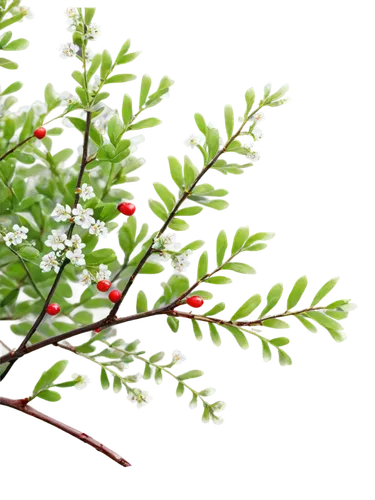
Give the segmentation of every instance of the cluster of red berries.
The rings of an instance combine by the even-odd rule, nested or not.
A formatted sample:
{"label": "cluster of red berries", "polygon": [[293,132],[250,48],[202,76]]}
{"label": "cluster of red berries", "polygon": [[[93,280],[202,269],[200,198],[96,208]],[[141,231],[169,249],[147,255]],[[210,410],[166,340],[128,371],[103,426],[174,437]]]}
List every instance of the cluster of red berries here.
{"label": "cluster of red berries", "polygon": [[[61,310],[59,304],[55,303],[50,303],[46,309],[46,313],[52,316],[57,315]],[[121,291],[117,289],[113,289],[108,295],[109,300],[113,303],[119,302],[122,296]],[[102,292],[106,292],[111,288],[112,284],[109,280],[102,280],[97,283],[97,289]]]}

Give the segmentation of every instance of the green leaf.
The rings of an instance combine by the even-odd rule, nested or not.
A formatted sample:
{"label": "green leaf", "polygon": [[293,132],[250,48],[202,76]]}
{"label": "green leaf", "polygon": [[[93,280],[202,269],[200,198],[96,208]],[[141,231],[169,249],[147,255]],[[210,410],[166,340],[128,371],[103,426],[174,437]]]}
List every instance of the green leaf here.
{"label": "green leaf", "polygon": [[284,96],[289,89],[289,85],[288,84],[284,84],[279,90],[267,98],[266,102],[267,104],[277,100]]}
{"label": "green leaf", "polygon": [[125,55],[117,60],[117,64],[119,65],[124,64],[131,62],[137,58],[140,55],[141,51],[137,51],[137,52],[130,53]]}
{"label": "green leaf", "polygon": [[203,209],[203,207],[195,206],[191,206],[193,207],[188,207],[177,211],[176,216],[193,216],[199,214]]}
{"label": "green leaf", "polygon": [[93,266],[103,264],[108,264],[116,260],[117,259],[116,254],[113,249],[101,249],[90,253],[90,254],[85,256],[87,266]]}
{"label": "green leaf", "polygon": [[95,14],[96,9],[94,8],[85,8],[85,16],[84,14],[85,23],[86,25],[90,25]]}
{"label": "green leaf", "polygon": [[248,238],[244,245],[245,248],[250,247],[254,242],[259,241],[267,241],[272,239],[275,235],[275,233],[267,232],[260,232],[253,235]]}
{"label": "green leaf", "polygon": [[195,113],[194,118],[197,126],[201,133],[204,134],[205,137],[207,133],[207,126],[203,116],[201,114],[197,113]]}
{"label": "green leaf", "polygon": [[160,385],[162,382],[162,373],[160,368],[158,366],[155,370],[155,380],[156,384]]}
{"label": "green leaf", "polygon": [[195,291],[188,295],[189,297],[194,295],[198,295],[205,300],[209,300],[213,298],[213,294],[209,292],[202,290],[193,290]]}
{"label": "green leaf", "polygon": [[232,283],[232,280],[229,278],[222,276],[214,276],[212,277],[205,280],[204,279],[205,283],[209,283],[219,285],[223,285]]}
{"label": "green leaf", "polygon": [[21,12],[5,20],[0,23],[0,30],[2,30],[8,26],[9,26],[23,19],[23,18],[25,14],[22,12]]}
{"label": "green leaf", "polygon": [[296,306],[298,303],[307,286],[307,278],[306,276],[302,276],[302,277],[298,279],[294,285],[292,290],[288,298],[287,303],[287,310],[289,310]]}
{"label": "green leaf", "polygon": [[101,79],[104,81],[110,72],[112,64],[112,59],[110,53],[106,50],[104,50],[102,54],[101,62],[100,75]]}
{"label": "green leaf", "polygon": [[120,392],[122,388],[122,384],[121,380],[118,376],[114,376],[113,385],[113,390],[115,393],[119,393]]}
{"label": "green leaf", "polygon": [[198,281],[206,275],[208,270],[208,255],[207,251],[204,251],[201,256],[199,260],[198,266],[197,277],[197,281]]}
{"label": "green leaf", "polygon": [[311,304],[311,307],[313,307],[319,303],[335,286],[337,283],[339,279],[339,277],[335,277],[327,282],[317,293],[314,298]]}
{"label": "green leaf", "polygon": [[148,202],[149,206],[155,215],[161,219],[161,220],[166,221],[168,217],[168,214],[164,206],[159,202],[155,200],[149,199]]}
{"label": "green leaf", "polygon": [[312,333],[317,333],[318,330],[317,329],[314,325],[303,316],[301,315],[296,315],[295,317]]}
{"label": "green leaf", "polygon": [[111,77],[106,80],[105,84],[119,83],[123,83],[135,80],[137,78],[136,75],[130,74],[119,74]]}
{"label": "green leaf", "polygon": [[199,173],[198,169],[193,164],[188,156],[184,156],[184,175],[185,187],[190,188],[194,182],[197,177]]}
{"label": "green leaf", "polygon": [[217,259],[217,263],[218,267],[221,266],[223,261],[228,244],[227,238],[226,234],[224,230],[221,230],[217,238],[216,249]]}
{"label": "green leaf", "polygon": [[221,344],[221,339],[216,327],[213,323],[209,323],[209,327],[211,339],[215,346],[219,347]]}
{"label": "green leaf", "polygon": [[225,303],[222,302],[217,304],[214,307],[204,314],[204,316],[213,316],[217,314],[225,309]]}
{"label": "green leaf", "polygon": [[177,397],[181,397],[183,395],[185,388],[183,384],[179,382],[176,390],[176,395]]}
{"label": "green leaf", "polygon": [[140,93],[139,106],[139,108],[142,108],[146,101],[151,87],[151,78],[149,75],[145,74],[142,78]]}
{"label": "green leaf", "polygon": [[229,270],[240,273],[245,274],[256,274],[256,272],[254,268],[248,265],[243,263],[239,263],[231,262],[232,263],[225,264],[223,267],[224,270]]}
{"label": "green leaf", "polygon": [[259,317],[260,318],[264,317],[271,309],[273,309],[280,299],[283,292],[283,287],[282,283],[278,283],[272,287],[267,296],[267,304],[261,313]]}
{"label": "green leaf", "polygon": [[93,320],[93,316],[90,312],[83,310],[84,311],[80,311],[73,316],[73,320],[79,323],[84,324],[90,324]]}
{"label": "green leaf", "polygon": [[152,371],[151,366],[147,363],[145,363],[145,367],[143,375],[143,379],[145,380],[149,380],[150,379],[152,375]]}
{"label": "green leaf", "polygon": [[285,337],[277,337],[279,338],[275,338],[269,341],[273,346],[277,347],[281,347],[285,345],[289,344],[289,339]]}
{"label": "green leaf", "polygon": [[131,254],[135,247],[136,234],[138,226],[137,223],[137,219],[135,215],[126,218],[121,225],[117,233],[117,243],[121,251],[127,258]]}
{"label": "green leaf", "polygon": [[220,139],[218,130],[214,128],[210,128],[208,131],[206,141],[207,141],[209,156],[209,160],[213,159],[217,153],[219,149]]}
{"label": "green leaf", "polygon": [[173,218],[171,222],[169,223],[168,227],[176,231],[183,231],[189,229],[190,226],[184,220],[176,218]]}
{"label": "green leaf", "polygon": [[249,230],[248,226],[244,226],[239,228],[236,233],[234,239],[231,253],[232,255],[238,252],[242,247],[248,238],[249,234]]}
{"label": "green leaf", "polygon": [[21,89],[23,87],[23,83],[19,81],[17,82],[15,82],[7,87],[6,87],[4,91],[2,91],[0,95],[4,96],[10,94],[14,93]]}
{"label": "green leaf", "polygon": [[289,328],[289,324],[281,320],[277,319],[269,319],[262,322],[262,324],[263,326],[272,328],[281,329]]}
{"label": "green leaf", "polygon": [[288,354],[287,354],[281,349],[278,350],[279,356],[279,364],[282,366],[288,366],[292,364],[292,361]]}
{"label": "green leaf", "polygon": [[65,149],[57,153],[52,157],[53,163],[57,165],[68,160],[72,155],[73,154],[73,150],[71,149]]}
{"label": "green leaf", "polygon": [[345,333],[344,332],[330,329],[327,329],[330,334],[335,341],[339,343],[340,342],[344,341],[347,337]]}
{"label": "green leaf", "polygon": [[178,253],[180,254],[186,252],[186,250],[190,250],[195,251],[202,247],[203,246],[205,242],[202,240],[196,240],[183,247]]}
{"label": "green leaf", "polygon": [[305,313],[307,316],[315,321],[320,325],[329,330],[339,331],[343,330],[343,327],[336,321],[323,313],[319,311],[310,311]]}
{"label": "green leaf", "polygon": [[235,327],[234,327],[227,325],[221,325],[230,332],[231,332],[238,344],[242,349],[247,350],[249,347],[248,341],[246,337],[242,331]]}
{"label": "green leaf", "polygon": [[97,53],[99,54],[95,54],[92,60],[91,65],[87,73],[87,80],[90,81],[90,80],[95,73],[99,67],[101,63],[101,54]]}
{"label": "green leaf", "polygon": [[192,320],[192,323],[194,334],[197,340],[200,341],[203,339],[203,336],[199,325],[197,321],[196,320]]}
{"label": "green leaf", "polygon": [[200,370],[192,370],[178,376],[177,378],[182,381],[185,380],[196,378],[203,376],[204,373]]}
{"label": "green leaf", "polygon": [[5,58],[0,58],[0,66],[6,69],[10,70],[14,70],[18,68],[18,64],[12,61]]}
{"label": "green leaf", "polygon": [[32,246],[23,246],[18,250],[18,254],[23,258],[29,260],[33,260],[39,256],[39,251],[35,248]]}
{"label": "green leaf", "polygon": [[175,157],[171,156],[168,157],[168,158],[171,176],[174,181],[176,184],[180,189],[184,189],[184,180],[182,172],[182,167],[180,163]]}
{"label": "green leaf", "polygon": [[233,109],[230,105],[226,105],[224,109],[225,123],[226,130],[228,139],[232,137],[234,125],[234,116]]}
{"label": "green leaf", "polygon": [[223,200],[216,199],[207,201],[203,199],[198,199],[200,200],[195,200],[199,203],[210,208],[212,208],[216,210],[222,210],[226,209],[229,205],[229,203]]}
{"label": "green leaf", "polygon": [[260,295],[256,294],[249,298],[236,312],[233,316],[232,315],[231,321],[235,321],[242,318],[249,316],[260,304],[262,300]]}
{"label": "green leaf", "polygon": [[160,124],[161,124],[161,120],[160,120],[156,118],[147,118],[147,119],[139,121],[139,122],[132,124],[129,128],[129,130],[139,130],[141,129],[154,127]]}
{"label": "green leaf", "polygon": [[157,193],[166,206],[169,212],[171,212],[176,204],[176,200],[174,195],[162,184],[157,182],[156,181],[153,185]]}
{"label": "green leaf", "polygon": [[167,320],[167,322],[172,331],[175,333],[178,331],[179,325],[179,320],[176,318],[172,317],[168,317]]}
{"label": "green leaf", "polygon": [[142,269],[139,271],[141,275],[142,274],[157,274],[161,273],[164,269],[164,268],[161,264],[152,262],[147,262],[147,263],[143,265]]}
{"label": "green leaf", "polygon": [[102,388],[105,390],[106,390],[110,387],[110,383],[108,377],[108,376],[105,369],[103,367],[101,370],[101,374],[100,379]]}
{"label": "green leaf", "polygon": [[56,402],[60,400],[61,399],[61,395],[58,392],[50,390],[45,390],[43,391],[38,393],[37,396],[38,397],[47,401],[52,402]]}
{"label": "green leaf", "polygon": [[142,313],[148,311],[147,298],[145,294],[141,289],[138,293],[137,298],[136,309],[137,313]]}
{"label": "green leaf", "polygon": [[122,111],[122,118],[125,124],[129,124],[131,121],[133,117],[132,104],[132,100],[128,94],[125,94],[123,98]]}
{"label": "green leaf", "polygon": [[246,108],[245,117],[247,117],[254,103],[255,97],[255,92],[253,88],[251,88],[247,90],[245,94],[245,98],[247,106]]}
{"label": "green leaf", "polygon": [[47,388],[51,386],[56,379],[63,373],[67,366],[68,362],[67,360],[63,360],[56,363],[48,370],[44,372],[38,381],[34,388],[33,393],[34,394]]}
{"label": "green leaf", "polygon": [[164,352],[160,352],[153,355],[149,358],[149,362],[152,363],[156,363],[160,361],[164,358],[165,354]]}
{"label": "green leaf", "polygon": [[271,360],[272,356],[272,354],[269,346],[267,342],[263,339],[261,339],[262,347],[262,354],[264,362],[268,362]]}

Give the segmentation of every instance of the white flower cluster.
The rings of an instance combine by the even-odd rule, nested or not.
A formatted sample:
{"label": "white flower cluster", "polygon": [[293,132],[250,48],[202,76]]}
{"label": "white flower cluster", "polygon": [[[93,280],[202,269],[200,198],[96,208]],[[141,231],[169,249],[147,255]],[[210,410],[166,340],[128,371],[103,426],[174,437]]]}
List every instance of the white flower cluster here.
{"label": "white flower cluster", "polygon": [[70,42],[68,43],[61,44],[59,48],[60,52],[60,57],[64,59],[74,57],[77,53],[79,50],[79,46]]}
{"label": "white flower cluster", "polygon": [[198,135],[192,134],[184,141],[184,145],[193,149],[201,143],[204,139],[203,135]]}
{"label": "white flower cluster", "polygon": [[[27,19],[31,19],[34,17],[34,13],[31,11],[30,7],[22,6],[13,6],[15,7],[11,7],[10,10],[11,14],[15,15],[19,14],[23,14],[23,16]],[[13,4],[15,3],[17,2],[13,2]]]}
{"label": "white flower cluster", "polygon": [[140,408],[144,406],[152,401],[152,397],[148,395],[148,391],[143,391],[139,389],[134,389],[129,393],[127,397],[128,400],[134,403],[137,403],[137,408]]}
{"label": "white flower cluster", "polygon": [[86,269],[84,269],[80,275],[78,277],[81,285],[85,286],[89,286],[92,282],[96,282],[96,283],[103,280],[109,280],[111,275],[111,271],[108,270],[108,266],[104,264],[100,264],[98,270],[95,275],[90,272]]}
{"label": "white flower cluster", "polygon": [[[63,258],[67,257],[74,266],[82,267],[86,265],[85,258],[82,249],[85,245],[82,241],[80,236],[76,234],[69,239],[63,230],[52,230],[44,244],[53,250],[42,257],[40,265],[42,272],[48,272],[53,269],[56,273],[59,271]],[[77,204],[77,207],[72,209],[69,205],[63,205],[58,202],[50,216],[57,222],[64,222],[69,220],[84,229],[88,229],[90,234],[100,237],[106,237],[108,232],[104,222],[99,220],[95,220],[92,216],[94,212],[91,208],[84,209],[81,204]],[[85,201],[95,197],[94,189],[84,182],[80,190],[80,197]],[[86,274],[81,280],[81,282],[90,284],[92,280],[92,275],[85,270]]]}
{"label": "white flower cluster", "polygon": [[90,381],[89,377],[85,375],[80,375],[76,373],[75,373],[73,374],[72,375],[72,379],[78,382],[73,386],[78,390],[81,390],[85,388]]}
{"label": "white flower cluster", "polygon": [[184,360],[185,362],[186,358],[179,350],[175,350],[172,354],[172,360],[174,364],[181,364]]}
{"label": "white flower cluster", "polygon": [[188,259],[192,252],[191,250],[187,250],[180,254],[173,253],[181,248],[181,244],[176,242],[176,235],[167,233],[167,234],[160,236],[159,238],[155,238],[153,245],[153,249],[157,251],[158,256],[162,261],[166,261],[171,260],[171,264],[175,271],[175,273],[181,273],[185,271],[187,267],[189,267],[190,263]]}
{"label": "white flower cluster", "polygon": [[259,153],[255,151],[252,150],[253,144],[254,143],[247,143],[242,146],[246,151],[246,158],[250,159],[252,161],[259,161],[260,157]]}
{"label": "white flower cluster", "polygon": [[29,230],[29,229],[23,226],[20,227],[18,224],[14,224],[16,225],[13,225],[13,231],[7,233],[4,237],[4,241],[7,246],[10,247],[11,245],[15,246],[20,244],[25,240],[27,239],[27,234]]}

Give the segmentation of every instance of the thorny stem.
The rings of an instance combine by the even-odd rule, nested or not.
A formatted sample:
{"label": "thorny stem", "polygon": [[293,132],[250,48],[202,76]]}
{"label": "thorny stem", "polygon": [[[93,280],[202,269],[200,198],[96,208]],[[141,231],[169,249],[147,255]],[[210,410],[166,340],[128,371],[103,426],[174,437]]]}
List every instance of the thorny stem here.
{"label": "thorny stem", "polygon": [[15,400],[2,397],[0,397],[0,404],[17,410],[47,423],[67,433],[94,448],[119,464],[124,467],[128,467],[132,465],[118,454],[93,438],[82,432],[49,416],[44,414],[27,404],[28,399]]}
{"label": "thorny stem", "polygon": [[161,228],[158,232],[130,277],[122,293],[121,299],[114,305],[108,316],[109,319],[114,318],[136,277],[153,251],[153,244],[155,239],[160,237],[165,231],[182,204],[188,197],[204,175],[216,162],[223,153],[225,153],[228,147],[238,136],[250,118],[260,110],[262,106],[260,105],[253,113],[246,118],[236,133],[227,141],[223,147],[205,167],[201,171],[191,186],[183,193]]}

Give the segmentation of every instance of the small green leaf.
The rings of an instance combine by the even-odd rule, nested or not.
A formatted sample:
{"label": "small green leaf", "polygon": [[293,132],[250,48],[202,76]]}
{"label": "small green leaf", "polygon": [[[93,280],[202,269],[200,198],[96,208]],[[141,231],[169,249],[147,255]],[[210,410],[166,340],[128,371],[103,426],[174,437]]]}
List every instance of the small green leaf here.
{"label": "small green leaf", "polygon": [[52,385],[55,380],[63,373],[67,366],[68,362],[67,360],[63,360],[56,363],[48,370],[44,372],[38,381],[34,388],[33,395],[42,390],[47,388]]}
{"label": "small green leaf", "polygon": [[289,324],[281,320],[277,319],[269,319],[262,322],[262,324],[263,326],[271,328],[282,329],[289,328]]}
{"label": "small green leaf", "polygon": [[225,303],[222,302],[217,304],[214,307],[204,314],[206,316],[213,316],[217,314],[225,309]]}
{"label": "small green leaf", "polygon": [[287,310],[289,310],[296,306],[298,303],[307,286],[307,278],[306,276],[302,276],[302,277],[298,279],[294,285],[292,290],[288,298],[287,303]]}
{"label": "small green leaf", "polygon": [[108,264],[116,260],[117,259],[116,254],[113,249],[102,249],[92,252],[85,256],[87,266],[91,266],[103,264]]}
{"label": "small green leaf", "polygon": [[161,273],[164,269],[164,268],[161,264],[154,262],[147,262],[147,263],[143,265],[142,269],[140,270],[140,274],[157,274]]}
{"label": "small green leaf", "polygon": [[138,292],[137,298],[136,309],[137,313],[142,313],[148,311],[147,298],[144,292],[142,290]]}
{"label": "small green leaf", "polygon": [[168,158],[171,176],[174,181],[176,184],[180,189],[184,189],[184,181],[182,171],[182,167],[180,163],[175,157],[171,156],[168,157]]}
{"label": "small green leaf", "polygon": [[207,273],[208,269],[208,255],[207,251],[204,251],[201,256],[199,260],[198,266],[197,277],[197,281],[201,280]]}
{"label": "small green leaf", "polygon": [[204,373],[200,370],[192,370],[178,376],[177,378],[182,381],[182,380],[186,380],[196,378],[203,376]]}
{"label": "small green leaf", "polygon": [[253,88],[251,88],[247,90],[245,94],[245,98],[247,107],[246,108],[245,117],[247,117],[254,103],[255,99],[255,92]]}
{"label": "small green leaf", "polygon": [[325,328],[330,330],[339,331],[343,330],[343,327],[336,321],[323,313],[319,311],[310,311],[305,313],[308,317],[312,319]]}
{"label": "small green leaf", "polygon": [[103,367],[101,370],[101,374],[100,379],[102,388],[105,390],[106,390],[110,387],[110,383],[105,369]]}
{"label": "small green leaf", "polygon": [[15,82],[7,87],[6,87],[4,91],[2,91],[0,95],[4,96],[10,94],[14,93],[21,89],[23,86],[22,82],[18,81],[19,82]]}
{"label": "small green leaf", "polygon": [[105,80],[108,75],[110,72],[112,64],[112,59],[110,53],[106,50],[104,50],[102,54],[101,63],[100,76],[102,80]]}
{"label": "small green leaf", "polygon": [[199,214],[203,209],[203,207],[195,206],[191,206],[193,207],[188,207],[177,211],[176,216],[193,216]]}
{"label": "small green leaf", "polygon": [[295,317],[312,333],[317,333],[318,330],[317,329],[314,325],[303,316],[301,315],[296,315]]}
{"label": "small green leaf", "polygon": [[211,128],[208,130],[206,142],[207,141],[209,156],[209,160],[213,159],[217,153],[219,149],[220,139],[218,130],[214,128]]}
{"label": "small green leaf", "polygon": [[145,367],[143,375],[143,379],[145,380],[149,380],[150,379],[152,375],[152,371],[151,366],[147,363],[145,363]]}
{"label": "small green leaf", "polygon": [[45,390],[38,393],[37,396],[38,397],[47,401],[52,402],[56,402],[60,400],[61,399],[61,395],[58,392],[50,390]]}
{"label": "small green leaf", "polygon": [[175,333],[178,331],[179,325],[179,320],[176,318],[172,317],[168,317],[167,320],[167,322],[172,331]]}
{"label": "small green leaf", "polygon": [[226,234],[224,230],[221,230],[217,238],[216,248],[217,260],[217,266],[221,266],[223,262],[228,243]]}
{"label": "small green leaf", "polygon": [[164,358],[165,354],[164,352],[160,352],[153,355],[149,358],[149,362],[152,363],[156,363],[160,361]]}
{"label": "small green leaf", "polygon": [[160,120],[156,118],[147,118],[147,119],[139,121],[139,122],[132,124],[129,128],[129,129],[134,130],[139,130],[141,129],[154,127],[160,124],[161,124],[161,120]]}
{"label": "small green leaf", "polygon": [[230,332],[234,337],[238,344],[242,349],[247,350],[249,347],[248,341],[246,337],[242,331],[235,327],[234,327],[227,325],[221,325]]}
{"label": "small green leaf", "polygon": [[203,336],[199,325],[197,321],[196,320],[192,320],[192,322],[194,334],[197,340],[200,341],[203,339]]}
{"label": "small green leaf", "polygon": [[106,80],[105,84],[119,83],[123,83],[135,80],[137,78],[136,75],[130,74],[119,74],[111,77]]}
{"label": "small green leaf", "polygon": [[189,229],[190,225],[183,220],[175,217],[175,218],[171,219],[173,220],[169,223],[168,227],[176,231],[183,231]]}
{"label": "small green leaf", "polygon": [[207,283],[219,285],[224,285],[232,283],[232,280],[229,278],[222,276],[214,276],[210,278],[208,278],[205,280],[205,283]]}
{"label": "small green leaf", "polygon": [[275,338],[269,341],[273,346],[277,347],[281,347],[285,345],[289,344],[289,339],[285,337],[277,337],[279,338]]}
{"label": "small green leaf", "polygon": [[155,200],[149,199],[148,204],[149,202],[149,206],[155,215],[161,219],[161,220],[166,221],[168,217],[168,214],[164,206],[159,202]]}
{"label": "small green leaf", "polygon": [[125,94],[123,98],[122,111],[122,118],[125,124],[129,124],[133,118],[132,104],[132,100],[128,94]]}
{"label": "small green leaf", "polygon": [[151,78],[149,75],[145,74],[142,78],[140,93],[139,106],[139,108],[142,108],[146,101],[150,90],[151,84]]}
{"label": "small green leaf", "polygon": [[263,339],[261,339],[262,345],[262,353],[264,362],[268,362],[271,360],[272,356],[272,354],[269,346],[267,342]]}
{"label": "small green leaf", "polygon": [[198,169],[193,164],[188,156],[185,156],[184,161],[184,175],[185,187],[190,188],[194,182],[199,173]]}
{"label": "small green leaf", "polygon": [[339,277],[335,277],[327,282],[317,293],[314,298],[311,304],[311,307],[313,307],[319,303],[335,286],[337,283],[339,279]]}
{"label": "small green leaf", "polygon": [[248,316],[260,305],[261,301],[261,295],[257,294],[251,297],[239,308],[233,316],[232,315],[231,321],[235,321],[237,320]]}
{"label": "small green leaf", "polygon": [[176,200],[174,195],[162,184],[157,182],[156,181],[153,185],[157,193],[166,206],[169,212],[171,212],[176,204]]}
{"label": "small green leaf", "polygon": [[240,227],[237,231],[234,238],[232,249],[231,253],[232,255],[238,252],[242,247],[248,238],[249,234],[249,230],[248,226],[244,226],[246,227]]}
{"label": "small green leaf", "polygon": [[271,309],[273,309],[280,299],[283,292],[283,286],[280,282],[272,287],[267,296],[267,304],[261,313],[259,317],[260,318],[264,317]]}
{"label": "small green leaf", "polygon": [[176,391],[176,395],[177,397],[181,397],[183,395],[185,388],[185,386],[180,382],[179,381]]}
{"label": "small green leaf", "polygon": [[244,248],[250,247],[254,242],[259,241],[267,241],[272,239],[275,235],[275,233],[267,232],[260,232],[253,235],[248,238],[244,245]]}
{"label": "small green leaf", "polygon": [[194,118],[197,126],[201,133],[202,133],[205,137],[207,133],[207,126],[204,118],[201,114],[197,113],[195,113]]}
{"label": "small green leaf", "polygon": [[121,380],[118,376],[114,376],[113,385],[113,390],[115,393],[119,393],[120,392],[122,388],[122,384]]}
{"label": "small green leaf", "polygon": [[225,264],[223,267],[224,270],[229,270],[240,273],[245,274],[256,274],[256,272],[254,268],[248,265],[243,263],[239,263],[231,262],[232,263]]}
{"label": "small green leaf", "polygon": [[162,382],[162,373],[160,368],[158,366],[155,370],[155,380],[156,384],[160,385]]}
{"label": "small green leaf", "polygon": [[216,327],[213,323],[209,323],[209,327],[211,339],[215,346],[219,347],[221,344],[221,339]]}
{"label": "small green leaf", "polygon": [[224,109],[225,123],[226,130],[228,139],[232,137],[234,125],[234,116],[233,109],[230,105],[226,105]]}
{"label": "small green leaf", "polygon": [[288,354],[285,353],[282,349],[278,349],[279,357],[279,364],[282,366],[288,366],[292,364],[292,361]]}

